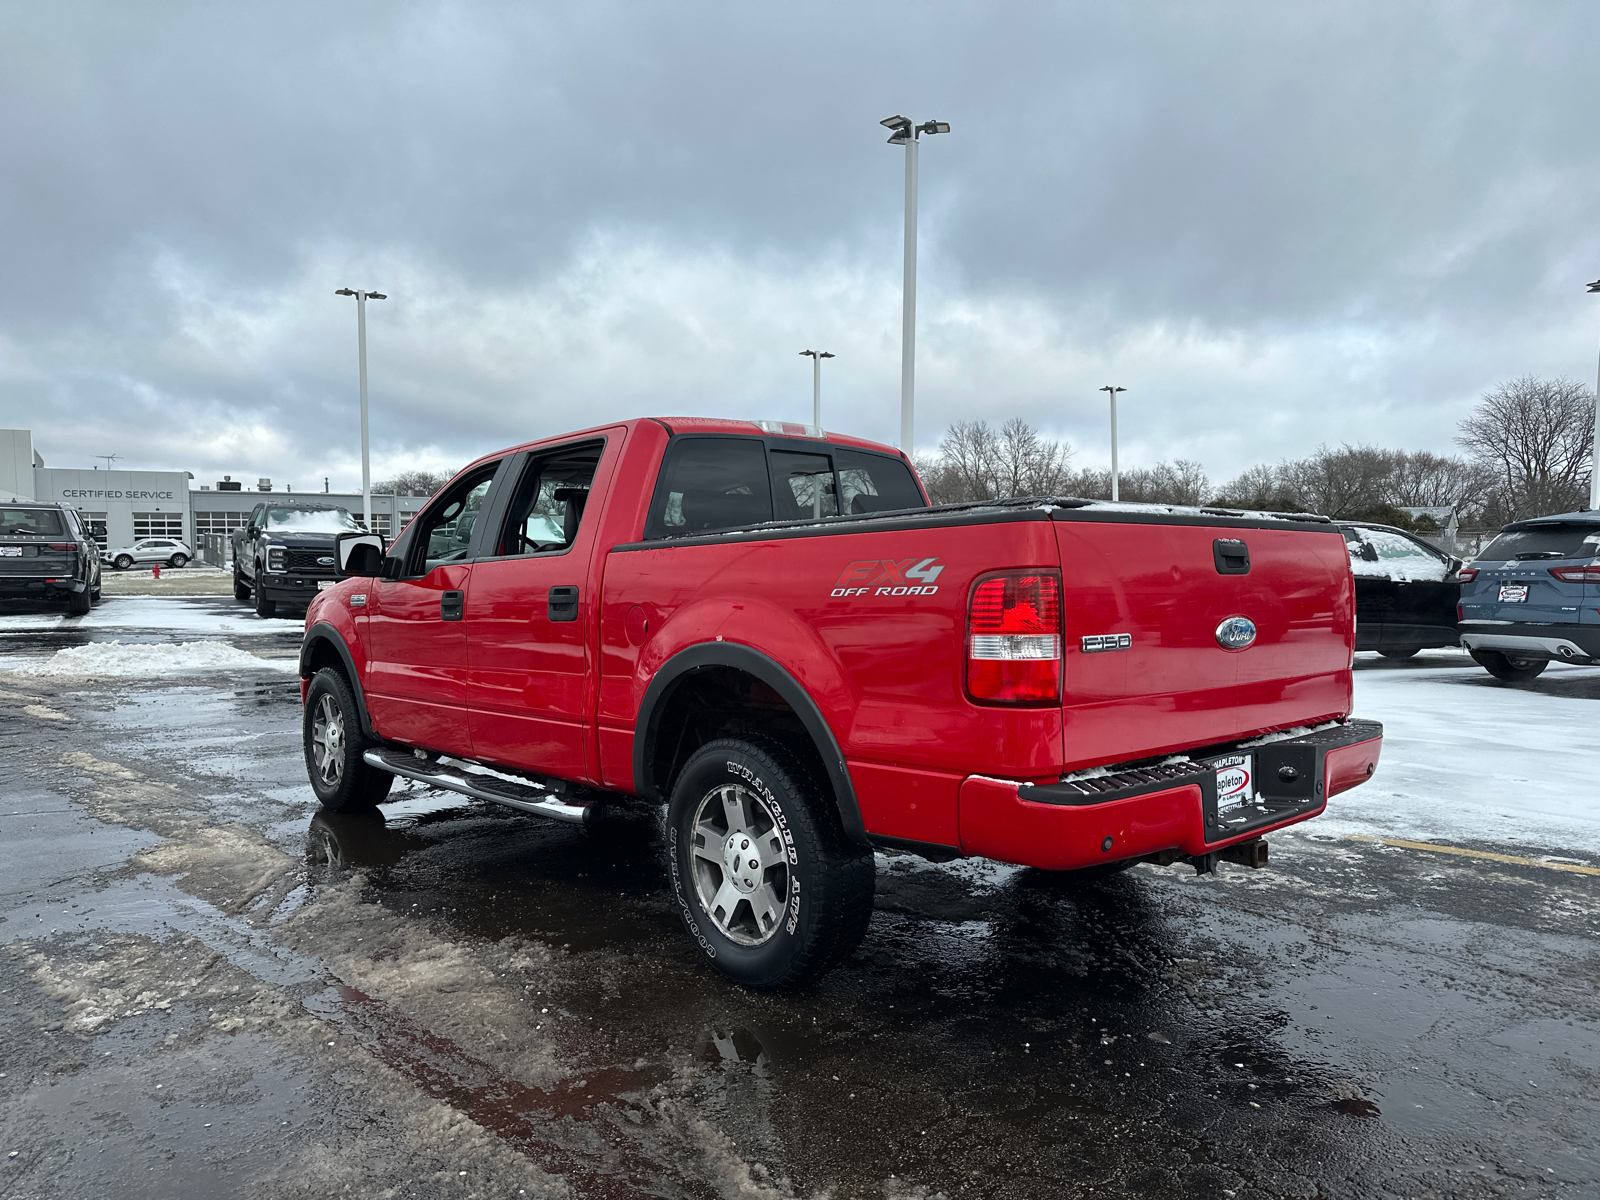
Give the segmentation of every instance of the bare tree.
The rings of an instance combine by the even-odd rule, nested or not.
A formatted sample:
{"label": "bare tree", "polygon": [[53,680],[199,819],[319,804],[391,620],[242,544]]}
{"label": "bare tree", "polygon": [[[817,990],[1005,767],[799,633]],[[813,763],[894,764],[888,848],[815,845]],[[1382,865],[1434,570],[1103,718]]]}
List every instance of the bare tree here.
{"label": "bare tree", "polygon": [[1392,471],[1385,490],[1385,499],[1392,505],[1404,507],[1452,507],[1462,520],[1471,520],[1481,513],[1488,503],[1496,483],[1495,471],[1485,464],[1436,454],[1427,451],[1403,452],[1394,454]]}
{"label": "bare tree", "polygon": [[374,494],[428,496],[433,495],[453,477],[453,473],[440,473],[420,469],[403,472],[390,479],[373,483],[370,488]]}
{"label": "bare tree", "polygon": [[984,421],[953,423],[941,443],[937,459],[917,464],[932,498],[937,503],[968,502],[1031,495],[1048,495],[1060,492],[1069,476],[1070,446],[1045,438],[1019,417],[1010,419],[997,432]]}
{"label": "bare tree", "polygon": [[1292,511],[1299,507],[1294,497],[1280,481],[1280,469],[1268,464],[1259,464],[1248,469],[1224,487],[1214,501],[1217,506],[1266,511]]}
{"label": "bare tree", "polygon": [[1383,502],[1386,483],[1394,468],[1394,453],[1373,447],[1346,445],[1334,450],[1323,444],[1311,457],[1281,463],[1276,476],[1279,485],[1299,509],[1336,518],[1349,515]]}
{"label": "bare tree", "polygon": [[1489,506],[1501,520],[1577,509],[1586,501],[1593,443],[1594,395],[1582,384],[1563,378],[1547,380],[1530,375],[1500,385],[1485,394],[1473,414],[1460,423],[1456,441],[1495,473],[1496,490]]}

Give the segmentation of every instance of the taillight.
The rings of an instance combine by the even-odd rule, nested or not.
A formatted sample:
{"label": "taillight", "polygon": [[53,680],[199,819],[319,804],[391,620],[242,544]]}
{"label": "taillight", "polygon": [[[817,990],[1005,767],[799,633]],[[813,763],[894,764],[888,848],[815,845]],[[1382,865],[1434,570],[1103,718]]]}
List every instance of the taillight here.
{"label": "taillight", "polygon": [[55,551],[64,552],[76,552],[77,548],[76,543],[49,543],[48,548]]}
{"label": "taillight", "polygon": [[1549,568],[1549,573],[1556,578],[1568,583],[1600,583],[1600,566]]}
{"label": "taillight", "polygon": [[972,592],[969,614],[967,689],[972,699],[1010,703],[1049,702],[1059,699],[1062,655],[1060,576],[1052,572],[1010,572],[981,579]]}
{"label": "taillight", "polygon": [[1463,567],[1458,570],[1457,575],[1459,582],[1466,583],[1473,581],[1479,572],[1477,568],[1467,567]]}

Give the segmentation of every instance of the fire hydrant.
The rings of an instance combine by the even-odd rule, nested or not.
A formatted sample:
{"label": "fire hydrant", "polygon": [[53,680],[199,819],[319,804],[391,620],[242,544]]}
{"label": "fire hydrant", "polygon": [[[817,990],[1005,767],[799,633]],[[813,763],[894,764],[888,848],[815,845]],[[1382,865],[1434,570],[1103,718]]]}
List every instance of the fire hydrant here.
{"label": "fire hydrant", "polygon": [[153,568],[153,579],[160,580],[161,567],[158,565]]}

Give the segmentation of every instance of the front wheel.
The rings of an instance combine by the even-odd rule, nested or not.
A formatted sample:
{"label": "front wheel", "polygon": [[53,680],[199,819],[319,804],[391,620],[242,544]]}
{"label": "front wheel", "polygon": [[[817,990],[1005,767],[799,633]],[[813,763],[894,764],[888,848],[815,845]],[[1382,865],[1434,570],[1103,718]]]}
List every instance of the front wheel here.
{"label": "front wheel", "polygon": [[275,601],[266,597],[264,589],[260,584],[258,576],[258,581],[253,589],[255,602],[254,609],[259,618],[270,618],[275,615],[277,605]]}
{"label": "front wheel", "polygon": [[119,555],[114,560],[113,565],[116,570],[121,571],[125,571],[131,568],[133,564],[133,559],[127,555]]}
{"label": "front wheel", "polygon": [[251,589],[241,578],[236,562],[233,568],[233,594],[236,601],[247,602],[251,599]]}
{"label": "front wheel", "polygon": [[343,674],[331,667],[318,670],[308,688],[303,718],[303,744],[305,761],[312,788],[322,806],[334,811],[350,811],[374,807],[388,795],[395,776],[367,765],[362,755],[373,743],[363,735],[354,694]]}
{"label": "front wheel", "polygon": [[85,615],[90,612],[93,601],[93,597],[89,588],[85,587],[83,591],[69,594],[67,604],[67,612],[72,615]]}
{"label": "front wheel", "polygon": [[1517,682],[1530,680],[1542,674],[1548,665],[1548,660],[1516,657],[1498,651],[1486,650],[1470,650],[1471,657],[1495,677],[1504,681]]}
{"label": "front wheel", "polygon": [[871,917],[875,866],[871,850],[846,840],[829,793],[784,747],[725,738],[705,745],[690,758],[676,782],[667,814],[668,875],[687,930],[713,965],[730,979],[753,988],[792,987],[814,979],[848,956],[863,936]]}

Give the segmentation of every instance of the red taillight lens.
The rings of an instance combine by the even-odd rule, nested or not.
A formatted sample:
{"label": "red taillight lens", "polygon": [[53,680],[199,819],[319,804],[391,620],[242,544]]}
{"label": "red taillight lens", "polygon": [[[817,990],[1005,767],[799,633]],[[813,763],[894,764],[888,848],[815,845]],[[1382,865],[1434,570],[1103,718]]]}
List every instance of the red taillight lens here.
{"label": "red taillight lens", "polygon": [[61,552],[75,552],[77,548],[75,543],[48,543],[48,549]]}
{"label": "red taillight lens", "polygon": [[1013,703],[1050,702],[1059,699],[1062,655],[1060,577],[1052,572],[1017,572],[991,576],[980,581],[972,593],[969,616],[967,688],[973,699]]}
{"label": "red taillight lens", "polygon": [[1477,568],[1463,567],[1457,571],[1458,580],[1463,583],[1467,583],[1473,581],[1479,572]]}
{"label": "red taillight lens", "polygon": [[1550,568],[1549,573],[1556,578],[1568,583],[1600,583],[1600,566]]}

